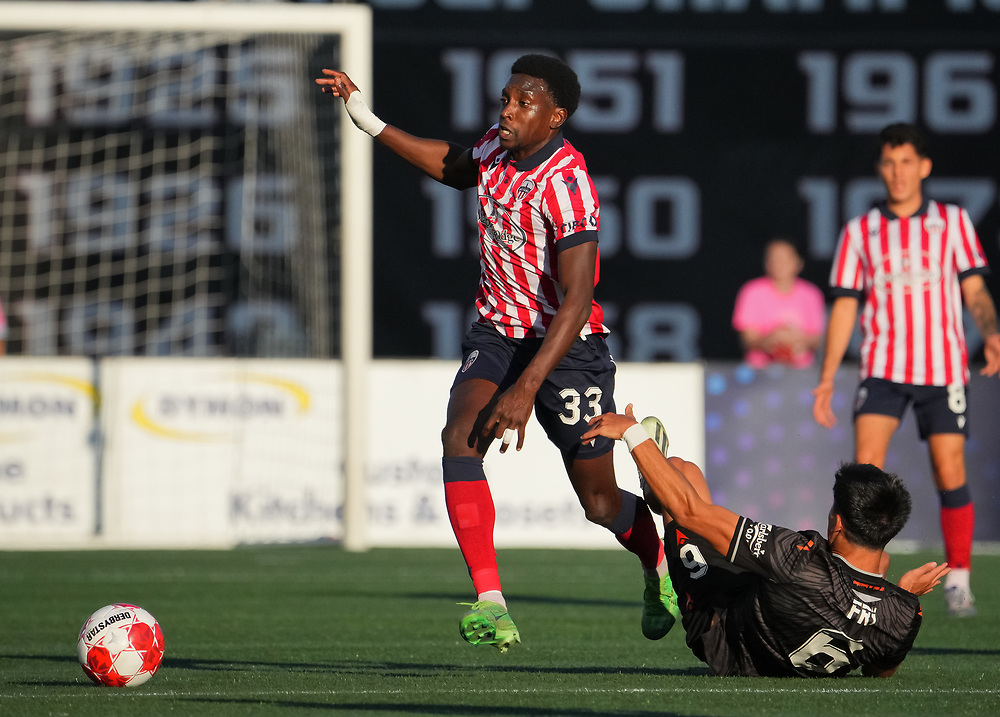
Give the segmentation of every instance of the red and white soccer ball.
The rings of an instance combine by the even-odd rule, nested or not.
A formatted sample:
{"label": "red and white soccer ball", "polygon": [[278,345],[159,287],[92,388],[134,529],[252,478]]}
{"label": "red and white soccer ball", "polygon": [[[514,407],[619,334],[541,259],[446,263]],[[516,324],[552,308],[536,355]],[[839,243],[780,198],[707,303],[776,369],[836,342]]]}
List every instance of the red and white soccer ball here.
{"label": "red and white soccer ball", "polygon": [[83,626],[78,639],[78,657],[84,671],[98,685],[123,687],[141,685],[150,679],[157,671],[162,661],[164,650],[164,638],[160,627],[155,618],[146,610],[134,605],[120,603],[106,606],[93,613]]}

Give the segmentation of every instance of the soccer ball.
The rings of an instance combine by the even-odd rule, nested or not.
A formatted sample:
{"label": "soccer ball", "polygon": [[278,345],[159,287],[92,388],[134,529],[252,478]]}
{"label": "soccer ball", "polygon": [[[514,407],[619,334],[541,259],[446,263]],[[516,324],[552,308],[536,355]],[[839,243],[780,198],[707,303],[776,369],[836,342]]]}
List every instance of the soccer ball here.
{"label": "soccer ball", "polygon": [[84,671],[96,684],[117,687],[142,685],[157,672],[162,660],[164,651],[164,638],[158,622],[147,610],[134,605],[120,603],[106,606],[94,612],[84,624],[78,637],[78,657]]}

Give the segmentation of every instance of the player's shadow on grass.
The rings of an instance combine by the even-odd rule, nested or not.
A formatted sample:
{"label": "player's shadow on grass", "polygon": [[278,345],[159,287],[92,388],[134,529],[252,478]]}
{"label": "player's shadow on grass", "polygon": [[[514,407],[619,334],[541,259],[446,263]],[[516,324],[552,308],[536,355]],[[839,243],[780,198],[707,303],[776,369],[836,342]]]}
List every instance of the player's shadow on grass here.
{"label": "player's shadow on grass", "polygon": [[966,655],[977,655],[1000,656],[1000,649],[978,649],[958,648],[942,647],[944,648],[922,647],[915,647],[910,650],[910,655],[943,656]]}
{"label": "player's shadow on grass", "polygon": [[[295,702],[287,700],[204,698],[184,698],[188,701],[225,704],[244,704],[256,707],[264,705],[282,709],[295,708],[356,713],[370,712],[379,713],[401,713],[443,715],[453,714],[470,715],[470,704],[425,704],[382,702],[347,702],[341,703],[310,701]],[[493,705],[488,706],[476,705],[475,714],[526,717],[558,717],[566,715],[580,716],[623,717],[680,717],[681,713],[667,712],[660,710],[621,710],[566,708],[535,708],[520,706],[504,707]],[[683,713],[684,717],[699,717],[690,713]]]}
{"label": "player's shadow on grass", "polygon": [[462,671],[473,673],[486,669],[492,672],[532,674],[601,675],[644,675],[660,677],[703,676],[709,674],[706,667],[693,667],[676,669],[643,667],[591,666],[541,667],[521,665],[474,665],[450,663],[409,663],[350,660],[311,663],[301,662],[234,661],[228,660],[217,661],[180,658],[164,659],[163,668],[214,671],[231,671],[235,669],[315,672],[336,675],[377,675],[385,677],[439,677],[445,674],[454,675]]}
{"label": "player's shadow on grass", "polygon": [[[508,596],[511,604],[516,603],[593,606],[598,607],[634,607],[642,604],[641,598],[629,599],[588,598],[561,595],[557,596],[527,595],[511,593]],[[422,593],[408,593],[402,596],[414,599],[428,599],[452,601],[459,603],[469,601],[470,597],[467,593]]]}

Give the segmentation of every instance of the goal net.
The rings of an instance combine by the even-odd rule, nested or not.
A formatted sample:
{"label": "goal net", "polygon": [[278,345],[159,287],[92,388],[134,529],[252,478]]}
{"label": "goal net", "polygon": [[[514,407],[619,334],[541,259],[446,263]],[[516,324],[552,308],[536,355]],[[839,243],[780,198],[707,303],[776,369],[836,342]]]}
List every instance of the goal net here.
{"label": "goal net", "polygon": [[[233,12],[217,28],[203,15],[204,28],[169,29],[180,18],[197,26],[199,12],[171,13],[147,4],[134,24],[120,14],[114,27],[73,30],[59,28],[1,29],[10,18],[0,12],[0,294],[10,321],[8,349],[23,355],[329,357],[339,355],[339,207],[337,108],[311,85],[320,67],[340,64],[340,33],[318,33],[314,25],[284,32],[232,29]],[[74,22],[49,5],[32,4],[36,24],[48,17],[77,26],[96,6],[82,2],[73,7]]]}
{"label": "goal net", "polygon": [[345,113],[312,83],[322,67],[344,67],[361,86],[371,88],[371,10],[364,5],[241,5],[169,3],[0,2],[0,300],[8,317],[7,352],[26,356],[339,358],[343,372],[342,446],[346,478],[345,543],[360,548],[364,449],[366,369],[371,349],[371,140],[351,126]]}

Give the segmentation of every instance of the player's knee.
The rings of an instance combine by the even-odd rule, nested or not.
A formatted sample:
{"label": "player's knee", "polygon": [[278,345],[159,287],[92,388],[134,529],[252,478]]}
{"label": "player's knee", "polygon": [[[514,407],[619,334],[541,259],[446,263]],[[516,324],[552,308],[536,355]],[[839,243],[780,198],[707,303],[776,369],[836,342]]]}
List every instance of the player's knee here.
{"label": "player's knee", "polygon": [[467,455],[471,449],[468,431],[458,429],[456,425],[449,423],[444,428],[441,433],[441,437],[443,452],[444,456],[456,456]]}
{"label": "player's knee", "polygon": [[598,493],[591,493],[579,496],[581,506],[583,507],[585,516],[588,521],[603,527],[611,527],[617,516],[618,510],[609,496]]}

